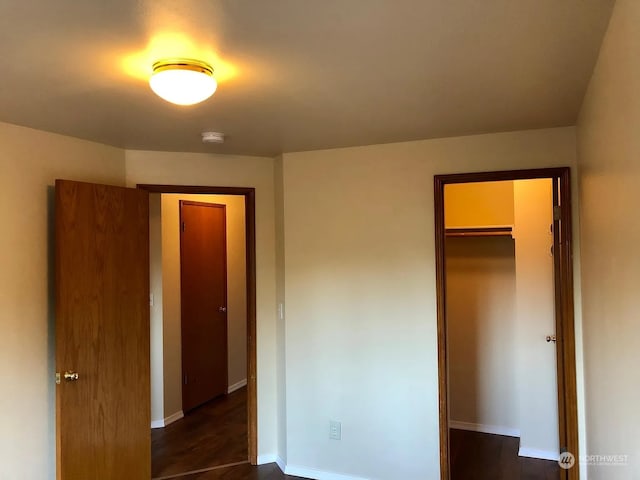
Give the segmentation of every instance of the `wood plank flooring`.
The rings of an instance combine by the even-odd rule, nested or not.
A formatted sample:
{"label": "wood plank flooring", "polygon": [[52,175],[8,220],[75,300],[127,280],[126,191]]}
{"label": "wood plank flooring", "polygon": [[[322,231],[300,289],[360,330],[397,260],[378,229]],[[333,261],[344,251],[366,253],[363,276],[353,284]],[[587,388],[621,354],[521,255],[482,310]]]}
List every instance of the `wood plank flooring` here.
{"label": "wood plank flooring", "polygon": [[246,463],[245,465],[235,466],[227,468],[218,469],[208,472],[181,476],[172,478],[171,480],[302,480],[298,477],[295,477],[283,474],[276,464],[270,464],[259,466],[252,466]]}
{"label": "wood plank flooring", "polygon": [[172,478],[171,480],[305,480],[298,477],[283,474],[275,463],[271,463],[257,467],[247,464],[213,470],[209,472],[198,473],[190,475],[184,475]]}
{"label": "wood plank flooring", "polygon": [[522,457],[518,456],[519,438],[450,429],[450,444],[451,480],[560,480],[560,468],[556,462]]}
{"label": "wood plank flooring", "polygon": [[247,400],[246,387],[226,396],[214,400],[188,413],[184,418],[161,429],[152,429],[152,474],[153,478],[166,476],[223,465],[246,461],[248,457],[247,442]]}

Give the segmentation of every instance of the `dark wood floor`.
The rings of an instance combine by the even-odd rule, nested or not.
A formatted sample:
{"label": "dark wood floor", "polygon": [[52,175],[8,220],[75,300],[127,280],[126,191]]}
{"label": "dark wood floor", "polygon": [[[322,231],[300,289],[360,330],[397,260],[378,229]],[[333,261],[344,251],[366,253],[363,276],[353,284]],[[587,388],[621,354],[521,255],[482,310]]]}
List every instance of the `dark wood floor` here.
{"label": "dark wood floor", "polygon": [[254,467],[248,464],[215,470],[209,472],[190,475],[185,476],[175,477],[175,480],[302,480],[298,477],[284,475],[276,464],[271,464]]}
{"label": "dark wood floor", "polygon": [[[247,444],[247,403],[246,387],[227,396],[216,399],[188,413],[185,418],[171,424],[164,428],[152,430],[152,472],[153,478],[166,476],[228,464],[246,461],[248,457]],[[205,478],[229,478],[228,477],[214,477]]]}
{"label": "dark wood floor", "polygon": [[527,458],[518,456],[519,438],[450,429],[450,444],[451,480],[558,480],[560,476],[560,468],[557,462],[551,461]]}
{"label": "dark wood floor", "polygon": [[181,476],[172,478],[171,480],[305,480],[298,477],[283,474],[275,463],[271,463],[267,465],[262,465],[258,467],[254,467],[248,464],[232,467],[213,470],[209,472]]}

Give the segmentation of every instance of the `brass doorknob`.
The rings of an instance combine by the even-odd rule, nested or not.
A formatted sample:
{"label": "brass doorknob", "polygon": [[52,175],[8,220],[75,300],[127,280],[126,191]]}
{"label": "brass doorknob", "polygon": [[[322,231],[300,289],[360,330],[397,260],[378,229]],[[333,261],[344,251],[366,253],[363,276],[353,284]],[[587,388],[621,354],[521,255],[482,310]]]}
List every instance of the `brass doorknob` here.
{"label": "brass doorknob", "polygon": [[76,381],[79,379],[79,375],[77,372],[67,371],[64,373],[64,377],[66,381]]}

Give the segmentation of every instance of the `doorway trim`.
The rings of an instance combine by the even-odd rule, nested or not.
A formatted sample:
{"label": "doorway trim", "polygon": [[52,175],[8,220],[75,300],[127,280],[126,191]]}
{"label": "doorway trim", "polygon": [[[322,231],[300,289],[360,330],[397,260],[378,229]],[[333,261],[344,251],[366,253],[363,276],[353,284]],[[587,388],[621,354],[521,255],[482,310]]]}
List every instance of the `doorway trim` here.
{"label": "doorway trim", "polygon": [[[575,344],[572,241],[571,183],[569,167],[555,168],[467,173],[434,176],[435,239],[438,362],[439,412],[440,464],[441,480],[450,480],[449,406],[447,352],[446,295],[445,246],[444,189],[447,184],[538,179],[551,179],[559,184],[560,221],[554,220],[554,228],[559,222],[560,227],[559,231],[562,241],[559,245],[559,278],[554,279],[554,283],[559,290],[559,298],[556,296],[556,319],[559,311],[560,321],[556,323],[559,415],[559,433],[560,447],[573,454],[577,461],[579,457]],[[578,461],[573,468],[561,471],[561,480],[579,480]]]}
{"label": "doorway trim", "polygon": [[150,193],[182,194],[244,195],[245,204],[246,254],[247,331],[247,407],[248,429],[248,459],[251,465],[258,465],[257,447],[257,373],[256,326],[256,243],[255,216],[255,188],[247,187],[190,186],[182,185],[137,184],[137,188],[144,190]]}

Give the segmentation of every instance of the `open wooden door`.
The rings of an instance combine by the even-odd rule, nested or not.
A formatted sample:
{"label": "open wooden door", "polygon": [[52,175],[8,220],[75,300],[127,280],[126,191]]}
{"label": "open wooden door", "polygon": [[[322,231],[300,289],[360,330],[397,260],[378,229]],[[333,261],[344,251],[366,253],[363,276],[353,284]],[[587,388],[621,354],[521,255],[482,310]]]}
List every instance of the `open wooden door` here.
{"label": "open wooden door", "polygon": [[577,402],[566,400],[576,398],[577,392],[575,365],[575,339],[574,320],[571,236],[571,212],[570,179],[568,169],[563,175],[553,179],[553,250],[556,306],[556,335],[557,359],[559,424],[560,462],[562,468],[560,479],[575,480],[579,478],[579,469],[577,461],[579,457],[577,428],[567,428],[567,425],[578,425]]}
{"label": "open wooden door", "polygon": [[57,394],[57,480],[99,480],[151,479],[150,438],[149,287],[148,192],[140,190],[59,180],[56,184],[56,368],[60,376]]}

